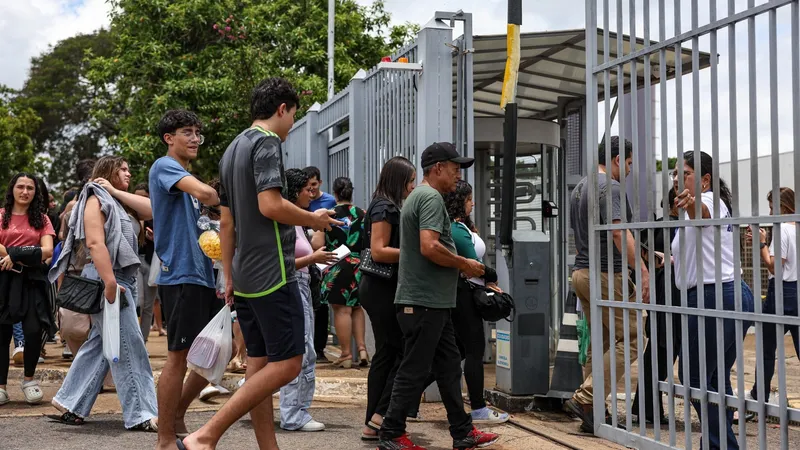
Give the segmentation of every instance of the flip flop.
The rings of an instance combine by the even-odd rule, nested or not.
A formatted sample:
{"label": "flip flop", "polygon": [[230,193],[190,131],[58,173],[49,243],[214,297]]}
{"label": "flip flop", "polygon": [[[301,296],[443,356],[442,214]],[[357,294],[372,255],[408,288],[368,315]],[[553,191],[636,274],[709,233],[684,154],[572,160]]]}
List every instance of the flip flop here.
{"label": "flip flop", "polygon": [[361,440],[364,441],[375,441],[379,440],[380,426],[371,421],[366,424],[366,427],[373,431],[377,432],[375,435],[367,434],[362,431]]}
{"label": "flip flop", "polygon": [[66,412],[61,415],[48,415],[47,417],[51,419],[55,422],[67,425],[74,426],[80,426],[85,424],[85,420],[70,412]]}
{"label": "flip flop", "polygon": [[179,450],[187,450],[187,449],[184,444],[183,445],[182,439],[176,439],[176,446],[177,446]]}

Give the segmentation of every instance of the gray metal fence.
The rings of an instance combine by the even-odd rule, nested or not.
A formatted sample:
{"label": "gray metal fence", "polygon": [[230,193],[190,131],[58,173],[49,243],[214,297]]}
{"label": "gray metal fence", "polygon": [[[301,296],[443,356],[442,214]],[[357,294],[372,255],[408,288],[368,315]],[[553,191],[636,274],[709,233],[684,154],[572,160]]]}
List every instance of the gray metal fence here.
{"label": "gray metal fence", "polygon": [[[314,105],[303,119],[297,122],[291,131],[284,148],[287,167],[301,167],[315,165],[321,169],[324,183],[330,183],[339,176],[348,176],[354,183],[354,204],[365,208],[379,179],[381,169],[387,160],[395,156],[404,156],[419,166],[419,149],[435,141],[453,141],[452,118],[453,86],[449,83],[452,77],[452,29],[440,20],[433,20],[420,31],[418,39],[391,55],[392,63],[404,58],[407,63],[388,67],[381,63],[366,71],[359,71],[348,86],[323,105]],[[426,118],[439,118],[428,122],[417,120],[421,110]],[[428,92],[429,98],[418,97],[418,91]],[[449,125],[442,127],[445,117]]]}
{"label": "gray metal fence", "polygon": [[[632,199],[621,196],[622,211],[630,203],[634,219],[615,224],[601,224],[597,202],[590,202],[591,308],[595,434],[633,448],[711,448],[714,421],[720,423],[720,449],[732,448],[724,434],[733,409],[744,419],[747,412],[756,412],[756,423],[732,427],[741,448],[797,448],[798,434],[789,428],[789,421],[800,421],[800,411],[788,405],[787,392],[800,390],[787,382],[787,369],[793,349],[784,348],[784,332],[799,325],[796,298],[785,292],[797,283],[775,283],[774,312],[756,296],[753,306],[748,303],[747,286],[741,283],[741,235],[762,223],[774,223],[775,235],[800,218],[798,214],[780,214],[779,192],[781,173],[778,156],[780,146],[794,148],[794,164],[800,163],[800,15],[797,0],[748,1],[746,7],[729,0],[725,10],[717,10],[717,1],[632,1],[587,0],[586,141],[591,199],[598,195],[598,162],[612,166],[608,151],[605,161],[598,161],[597,145],[604,140],[608,149],[611,135],[629,136],[634,150],[631,174],[619,174],[623,193],[627,183],[645,181],[651,189],[634,189]],[[650,276],[651,303],[643,302],[642,267],[655,268],[656,256],[651,249],[631,267],[623,256],[622,292],[616,301],[612,283],[601,291],[601,275],[612,269],[600,266],[600,236],[605,232],[611,255],[614,230],[622,230],[622,249],[632,237],[638,250],[643,237],[658,229],[677,228],[678,248],[673,256],[668,232],[664,232],[665,259],[680,261],[677,279],[687,280],[687,265],[695,263],[699,289],[681,285],[679,300],[666,288],[664,304],[655,304],[655,277]],[[644,389],[643,362],[647,330],[652,337],[659,336],[658,320],[651,320],[645,331],[646,315],[665,314],[666,342],[651,347],[653,402],[665,394],[666,422],[661,424],[656,410],[654,426],[645,425],[645,401],[632,411],[633,396]],[[665,193],[674,187],[666,169],[657,180],[654,175],[657,151],[666,163],[667,156],[678,156],[677,191],[694,187],[697,202],[677,220],[669,220],[669,205],[662,206],[654,194],[657,182]],[[750,201],[755,212],[768,193],[758,191],[756,163],[760,148],[772,155],[772,206],[777,215],[748,217],[739,214],[739,203]],[[764,387],[765,333],[774,326],[777,337],[777,398],[768,398]],[[708,189],[701,180],[700,164],[684,167],[682,159],[686,150],[699,162],[702,150],[712,156],[710,190],[713,194],[713,208],[702,207],[699,192]],[[733,161],[730,185],[733,196],[730,211],[722,205],[718,164],[725,153]],[[619,80],[631,76],[630,103],[620,102],[617,125],[612,114],[613,98],[628,94]],[[655,92],[660,96],[660,117],[654,122],[650,108],[638,109],[640,95],[649,105]],[[751,179],[739,179],[738,159],[748,155],[752,166]],[[665,351],[668,367],[666,380],[657,380],[658,354]],[[784,269],[780,245],[775,246],[775,278],[782,281]],[[732,282],[726,275],[722,258],[730,249],[722,246],[732,246]],[[740,200],[736,194],[741,183],[753,184],[752,198]],[[681,373],[697,373],[698,383],[678,375],[670,363],[677,354]],[[666,57],[668,49],[678,54],[691,54],[690,62],[677,64]],[[615,343],[615,315],[622,315],[623,338]],[[700,49],[710,54],[710,68],[701,75]],[[761,270],[760,248],[756,244],[752,249],[755,272]],[[754,380],[756,372],[758,401],[745,398]],[[673,324],[680,324],[680,346],[673,345]],[[605,422],[605,400],[610,393],[611,425]],[[631,41],[616,40],[616,49],[609,46],[612,38],[629,32]],[[755,347],[755,362],[745,350],[745,338]],[[732,388],[718,394],[732,373],[735,377]],[[664,268],[667,281],[676,269],[669,262]],[[761,292],[761,279],[754,277],[752,292]],[[608,359],[603,361],[604,340],[611,343]],[[741,41],[746,43],[746,58],[736,53]],[[607,328],[599,325],[601,316],[610,317]],[[624,374],[617,372],[619,358],[624,359]],[[611,380],[611,393],[604,392],[606,377]],[[800,177],[794,176],[794,191],[800,190]],[[655,148],[653,136],[660,133],[660,148]],[[641,220],[659,214],[665,221]],[[611,209],[611,196],[606,196],[605,209]],[[777,422],[778,428],[766,426],[768,419]],[[694,173],[692,187],[683,182]],[[693,262],[686,255],[698,248]],[[746,334],[753,323],[754,339]],[[635,427],[632,415],[643,419]],[[800,206],[800,198],[795,198],[795,212]],[[602,40],[593,30],[602,29]],[[703,238],[714,241],[704,247]]]}

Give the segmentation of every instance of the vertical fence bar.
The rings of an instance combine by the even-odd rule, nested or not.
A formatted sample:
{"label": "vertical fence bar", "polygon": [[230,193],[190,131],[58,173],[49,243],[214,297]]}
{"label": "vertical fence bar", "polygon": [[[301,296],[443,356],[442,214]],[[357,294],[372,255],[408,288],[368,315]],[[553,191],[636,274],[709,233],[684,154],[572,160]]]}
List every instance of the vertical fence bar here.
{"label": "vertical fence bar", "polygon": [[[758,209],[758,121],[756,59],[756,26],[755,17],[749,17],[748,22],[748,59],[749,83],[748,90],[749,94],[750,140],[750,166],[752,191],[751,192],[751,215],[756,216]],[[759,414],[758,419],[759,448],[766,448],[766,421],[764,403],[764,382],[763,369],[757,375]],[[761,293],[760,252],[756,245],[752,245],[753,269],[753,290],[754,298],[760,298]],[[763,323],[757,320],[755,324],[756,334],[756,366],[764,368],[763,347]],[[762,314],[762,301],[754,301],[755,314]],[[754,219],[751,229],[753,236],[757,236],[759,226]],[[748,8],[756,7],[754,0],[748,0]]]}
{"label": "vertical fence bar", "polygon": [[[777,40],[777,8],[772,8],[769,12],[769,55],[770,77],[770,119],[772,170],[772,207],[774,215],[781,217],[783,213],[781,209],[780,178],[778,95]],[[778,379],[780,434],[780,444],[782,450],[788,450],[788,433],[787,404],[785,400],[787,389],[785,367],[784,324],[768,324],[776,330]],[[773,278],[775,303],[775,315],[784,316],[783,279],[782,225],[780,221],[776,221],[773,226],[772,241],[772,247],[774,255],[773,264],[774,277]],[[766,396],[764,400],[769,401],[770,389],[765,385]]]}
{"label": "vertical fence bar", "polygon": [[[589,198],[596,198],[597,192],[598,173],[597,132],[597,78],[594,72],[597,58],[597,36],[594,31],[597,27],[597,5],[595,0],[588,0],[586,4],[587,31],[586,36],[586,129],[589,133],[586,137],[587,148],[585,150],[589,156],[588,173],[588,192]],[[589,202],[588,213],[590,218],[589,235],[590,269],[590,299],[602,298],[599,272],[593,268],[599,267],[600,255],[600,241],[593,227],[599,223],[599,209],[595,202]],[[591,333],[592,371],[593,380],[603,380],[603,336],[602,327],[592,327]],[[603,383],[599,383],[599,389],[594,389],[594,398],[593,411],[596,434],[604,416],[605,402],[601,400],[605,398]],[[602,310],[595,301],[590,301],[590,314],[594,317],[599,318]]]}
{"label": "vertical fence bar", "polygon": [[[731,190],[735,193],[739,192],[738,131],[738,120],[736,58],[728,58],[729,132],[729,143],[731,155]],[[746,417],[744,369],[744,341],[746,330],[742,321],[738,319],[735,324],[737,360],[736,364],[738,408],[739,417]],[[735,311],[742,312],[741,254],[741,227],[736,223],[733,227],[734,237],[734,249]],[[728,33],[728,54],[736,55],[736,34],[735,24],[730,24],[727,29]],[[739,195],[733,195],[731,216],[737,219],[740,215]],[[746,450],[747,446],[746,426],[739,426],[739,441],[742,450]],[[735,12],[735,0],[728,0],[727,16],[732,16]]]}
{"label": "vertical fence bar", "polygon": [[[792,84],[792,120],[793,142],[792,142],[795,172],[800,165],[800,8],[796,0],[791,6],[791,64]],[[794,180],[795,202],[795,211],[800,211],[800,195],[796,195],[800,192],[800,178],[795,173]],[[795,223],[796,252],[795,255],[800,255],[800,224]],[[785,395],[782,395],[781,402],[786,404],[787,400]],[[797,288],[800,288],[800,277],[797,279]],[[796,290],[800,293],[800,289]]]}
{"label": "vertical fence bar", "polygon": [[[660,104],[662,171],[662,192],[667,193],[669,189],[674,189],[672,183],[668,180],[669,162],[668,120],[667,99],[667,84],[663,82],[667,77],[667,66],[668,62],[666,48],[661,48],[659,54],[660,92]],[[668,313],[666,317],[667,337],[667,361],[671,364],[667,374],[669,419],[669,445],[675,448],[676,442],[675,394],[674,360],[677,349],[674,348],[674,331],[673,322],[674,318],[672,313]],[[659,10],[659,40],[663,42],[666,38],[666,13],[664,0],[659,0],[658,6]],[[672,228],[664,229],[663,237],[665,252],[665,261],[671,261],[672,254],[671,245]],[[668,262],[665,266],[665,280],[672,280],[674,268]],[[672,289],[666,289],[665,305],[673,305]],[[666,201],[662,209],[664,220],[671,220],[668,210],[669,206]]]}
{"label": "vertical fence bar", "polygon": [[367,195],[364,191],[366,186],[365,175],[365,162],[366,152],[365,131],[366,117],[365,86],[366,72],[360,69],[352,79],[348,88],[349,94],[347,99],[349,112],[349,135],[348,166],[349,175],[354,187],[353,204],[365,208]]}
{"label": "vertical fence bar", "polygon": [[[714,167],[712,178],[713,206],[714,211],[712,218],[720,213],[720,181],[719,166],[720,162],[719,147],[718,91],[717,29],[715,29],[710,33],[711,107],[711,128],[712,156]],[[720,396],[716,419],[721,426],[726,423],[726,378],[731,375],[725,371],[725,349],[723,319],[718,317],[714,322],[716,339],[715,346],[717,366],[716,371],[717,376],[716,389]],[[726,309],[724,305],[722,279],[722,269],[721,264],[715,264],[714,286],[715,292],[715,307],[718,312]],[[714,226],[714,261],[721,261],[721,230],[722,226]],[[712,0],[709,4],[709,17],[711,22],[716,21],[716,2]],[[722,443],[723,450],[727,449],[727,438]]]}
{"label": "vertical fence bar", "polygon": [[[638,60],[633,58],[630,65],[631,77],[630,97],[631,101],[631,128],[630,132],[633,150],[632,157],[634,191],[633,222],[641,221],[640,186],[640,147],[638,117],[639,113]],[[642,362],[642,335],[643,327],[641,310],[636,309],[635,317],[636,343],[636,355],[630,356],[631,337],[630,329],[626,329],[624,339],[627,346],[628,357],[626,357],[626,408],[628,429],[632,429],[632,423],[631,396],[627,394],[632,393],[632,364],[636,361]],[[643,292],[643,264],[641,256],[641,232],[638,228],[633,230],[633,235],[637,256],[634,263],[635,297],[637,303],[641,303]],[[636,0],[629,0],[630,50],[633,54],[637,49],[636,20]],[[623,170],[620,170],[621,174],[627,172],[627,162],[625,153],[621,152],[620,159]],[[644,434],[645,421],[640,420],[640,435]],[[643,376],[638,376],[639,386],[643,390]],[[621,250],[622,258],[626,260],[627,252]],[[627,213],[623,213],[623,223],[627,221]],[[626,316],[630,320],[630,312],[625,310]],[[620,193],[627,192],[624,188]],[[627,295],[625,301],[629,301]],[[626,245],[623,249],[627,249]]]}
{"label": "vertical fence bar", "polygon": [[[694,207],[694,219],[703,219],[702,206],[702,196],[701,179],[703,175],[701,168],[700,106],[699,51],[699,37],[695,36],[692,40],[692,103],[693,107],[694,183],[695,200]],[[708,395],[708,373],[707,360],[702,355],[706,354],[707,349],[706,334],[706,319],[702,317],[697,317],[699,375],[701,423],[703,448],[709,448],[709,426]],[[705,298],[705,282],[703,262],[703,229],[695,226],[696,286],[696,309],[706,309]],[[691,0],[691,25],[693,30],[698,27],[698,7],[697,0]],[[711,213],[712,218],[717,215],[716,211]]]}

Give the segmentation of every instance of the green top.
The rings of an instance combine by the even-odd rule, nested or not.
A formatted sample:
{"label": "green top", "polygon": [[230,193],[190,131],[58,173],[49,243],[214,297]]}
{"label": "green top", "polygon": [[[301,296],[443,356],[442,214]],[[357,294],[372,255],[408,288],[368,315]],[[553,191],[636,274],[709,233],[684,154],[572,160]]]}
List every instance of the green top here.
{"label": "green top", "polygon": [[456,247],[458,255],[468,259],[480,261],[476,253],[472,237],[472,234],[464,224],[460,222],[454,221],[451,224],[451,229],[452,237]]}
{"label": "green top", "polygon": [[401,211],[400,230],[400,255],[398,281],[395,303],[401,305],[412,305],[443,309],[456,308],[456,291],[459,269],[440,266],[423,256],[420,251],[420,230],[429,230],[440,233],[439,242],[456,255],[456,248],[451,235],[451,224],[442,195],[430,186],[420,185],[414,189],[404,203]]}

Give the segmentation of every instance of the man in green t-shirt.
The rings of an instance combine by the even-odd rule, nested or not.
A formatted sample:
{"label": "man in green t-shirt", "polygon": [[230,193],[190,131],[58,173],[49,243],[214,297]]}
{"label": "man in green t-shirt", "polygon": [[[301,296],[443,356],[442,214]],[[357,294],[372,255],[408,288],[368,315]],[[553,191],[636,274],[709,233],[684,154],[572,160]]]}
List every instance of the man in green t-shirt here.
{"label": "man in green t-shirt", "polygon": [[472,424],[471,416],[464,411],[460,385],[462,373],[460,356],[451,319],[451,309],[456,307],[456,289],[459,271],[470,277],[483,275],[484,267],[480,262],[458,256],[451,234],[450,221],[442,195],[454,190],[461,174],[461,169],[470,167],[475,159],[461,157],[452,143],[434,143],[422,153],[423,181],[404,202],[401,214],[398,286],[395,299],[398,322],[404,335],[405,355],[396,375],[390,405],[381,427],[379,449],[390,450],[417,450],[421,448],[412,443],[405,432],[407,414],[418,402],[429,374],[434,373],[447,412],[454,449],[485,447],[497,441],[498,435],[479,431]]}

